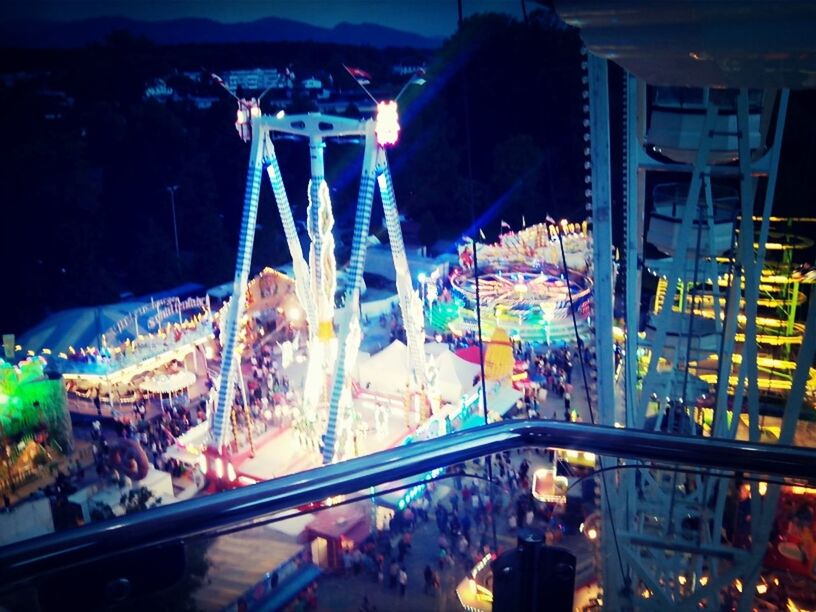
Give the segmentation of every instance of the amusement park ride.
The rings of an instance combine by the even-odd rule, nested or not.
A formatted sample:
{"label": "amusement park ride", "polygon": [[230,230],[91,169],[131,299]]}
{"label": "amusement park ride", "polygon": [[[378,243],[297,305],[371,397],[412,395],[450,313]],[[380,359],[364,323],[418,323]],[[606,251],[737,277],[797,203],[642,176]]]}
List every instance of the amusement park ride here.
{"label": "amusement park ride", "polygon": [[[360,310],[361,287],[375,186],[379,188],[396,274],[396,282],[405,330],[410,364],[409,394],[428,394],[424,347],[425,335],[421,300],[412,286],[386,150],[398,141],[400,127],[396,101],[378,101],[376,118],[359,120],[319,113],[287,115],[282,111],[273,116],[262,114],[259,98],[238,99],[238,106],[236,128],[242,140],[251,144],[233,293],[223,321],[221,377],[211,419],[211,444],[208,450],[208,471],[223,486],[231,486],[235,471],[229,462],[229,433],[244,342],[245,295],[253,247],[262,174],[265,170],[272,188],[293,264],[295,291],[305,313],[308,329],[308,362],[299,417],[322,450],[323,463],[328,464],[345,455],[350,443],[353,406],[349,373],[356,360],[361,339]],[[330,192],[324,177],[324,151],[327,140],[343,137],[363,138],[365,145],[344,306],[336,312],[337,269],[332,232],[334,222]],[[308,260],[304,255],[273,144],[273,134],[284,134],[308,140],[312,176],[308,188],[307,229],[310,242]]]}
{"label": "amusement park ride", "polygon": [[[476,308],[476,283],[480,284],[479,297],[483,335],[490,337],[497,327],[504,328],[515,338],[528,342],[546,343],[574,341],[575,331],[572,319],[574,313],[579,331],[585,333],[589,326],[589,311],[592,283],[588,272],[591,244],[587,223],[570,223],[564,220],[559,224],[538,224],[501,235],[497,243],[488,245],[469,241],[460,247],[460,267],[450,275],[452,294],[450,301],[431,301],[428,315],[429,323],[435,330],[461,335],[466,331],[475,332],[477,327]],[[478,249],[479,270],[474,269],[473,248]],[[563,259],[559,247],[559,241],[565,245]]]}

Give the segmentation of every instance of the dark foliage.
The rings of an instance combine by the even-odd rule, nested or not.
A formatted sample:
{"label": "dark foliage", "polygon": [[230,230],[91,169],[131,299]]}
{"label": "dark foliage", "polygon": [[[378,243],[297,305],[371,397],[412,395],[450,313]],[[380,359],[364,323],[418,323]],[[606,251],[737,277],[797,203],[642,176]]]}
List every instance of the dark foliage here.
{"label": "dark foliage", "polygon": [[[182,71],[218,72],[225,69],[291,66],[298,76],[332,77],[341,97],[360,93],[340,64],[359,65],[372,73],[377,96],[393,96],[403,82],[389,72],[394,64],[427,63],[427,85],[410,88],[401,101],[402,142],[389,153],[400,211],[420,223],[422,242],[483,232],[492,240],[503,219],[515,228],[543,220],[544,216],[582,218],[585,214],[579,37],[574,30],[553,26],[546,15],[532,15],[526,24],[502,15],[474,16],[433,55],[424,50],[380,49],[311,43],[159,46],[125,33],[116,33],[103,45],[67,50],[7,50],[0,54],[0,74],[28,76],[0,84],[0,197],[3,218],[0,257],[4,267],[3,298],[0,302],[0,332],[21,332],[52,312],[67,307],[115,302],[123,293],[142,294],[185,281],[214,285],[231,279],[241,212],[248,148],[233,132],[234,102],[205,77],[200,83],[183,76]],[[813,157],[796,154],[809,148],[812,130],[800,130],[813,92],[793,92],[789,113],[776,205],[779,213],[804,213],[814,194],[800,181]],[[359,144],[331,144],[326,153],[326,171],[335,209],[339,263],[348,255],[362,154]],[[289,260],[271,190],[263,185],[253,270]],[[304,219],[309,165],[304,143],[278,139],[276,149],[296,218]],[[144,98],[145,86],[160,77],[181,96],[164,104]],[[168,185],[175,185],[181,261],[176,261]],[[288,104],[287,112],[312,110],[314,102],[296,94]],[[189,96],[218,97],[211,109],[197,110]],[[619,206],[620,172],[613,172],[613,206]],[[338,110],[343,114],[360,113],[353,101]],[[381,216],[375,204],[372,231],[377,231]],[[611,93],[613,110],[619,110],[620,93]],[[620,89],[620,76],[613,68],[612,86]],[[468,113],[472,171],[468,167]],[[619,126],[613,121],[613,139],[617,139]],[[615,148],[612,165],[621,163]],[[465,89],[470,113],[465,112]]]}

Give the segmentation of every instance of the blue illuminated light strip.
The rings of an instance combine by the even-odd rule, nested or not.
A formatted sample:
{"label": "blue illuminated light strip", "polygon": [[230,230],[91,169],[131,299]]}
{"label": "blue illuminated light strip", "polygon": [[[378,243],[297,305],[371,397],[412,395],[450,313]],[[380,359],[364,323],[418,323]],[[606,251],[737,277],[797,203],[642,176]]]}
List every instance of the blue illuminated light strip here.
{"label": "blue illuminated light strip", "polygon": [[361,176],[352,247],[349,275],[351,283],[346,289],[347,302],[341,323],[342,327],[336,363],[336,371],[330,397],[328,418],[323,447],[323,462],[328,465],[334,457],[335,451],[337,420],[341,399],[346,383],[346,367],[347,341],[352,318],[359,319],[359,301],[360,287],[365,264],[366,242],[370,228],[370,223],[376,177],[376,154],[369,136],[367,140],[366,161]]}
{"label": "blue illuminated light strip", "polygon": [[255,235],[258,205],[263,166],[261,142],[261,138],[255,138],[252,143],[248,169],[243,213],[232,296],[228,305],[223,332],[223,343],[222,362],[217,401],[214,412],[212,426],[212,437],[215,448],[219,450],[225,445],[227,428],[235,395],[235,382],[237,370],[240,366],[242,345],[239,336],[240,323],[244,312],[244,303]]}
{"label": "blue illuminated light strip", "polygon": [[[461,420],[462,426],[459,430],[464,430],[484,424],[484,419],[482,415],[478,415],[478,419],[469,419],[468,417],[473,415],[474,407],[478,407],[480,394],[476,392],[464,402],[456,417],[450,421]],[[421,483],[407,490],[404,496],[399,500],[397,505],[399,510],[404,510],[411,502],[422,494],[427,487],[427,483]],[[435,478],[443,472],[445,468],[437,468],[425,474],[423,478],[427,481]],[[411,444],[414,436],[409,436],[403,441],[403,445]],[[419,435],[422,426],[414,433]],[[425,425],[427,428],[427,421]]]}

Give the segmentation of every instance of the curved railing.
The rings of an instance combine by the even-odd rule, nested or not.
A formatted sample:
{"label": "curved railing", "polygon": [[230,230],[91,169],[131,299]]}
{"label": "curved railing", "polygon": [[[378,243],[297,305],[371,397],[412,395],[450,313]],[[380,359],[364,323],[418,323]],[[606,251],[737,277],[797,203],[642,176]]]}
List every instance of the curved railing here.
{"label": "curved railing", "polygon": [[697,437],[686,437],[584,424],[543,421],[518,423],[510,422],[499,423],[393,449],[211,496],[172,505],[14,544],[0,549],[0,574],[6,583],[27,580],[88,562],[187,539],[199,535],[213,536],[260,524],[268,514],[367,489],[378,484],[396,481],[493,453],[527,447],[574,449],[607,456],[678,464],[766,476],[777,476],[816,482],[816,451],[800,448]]}

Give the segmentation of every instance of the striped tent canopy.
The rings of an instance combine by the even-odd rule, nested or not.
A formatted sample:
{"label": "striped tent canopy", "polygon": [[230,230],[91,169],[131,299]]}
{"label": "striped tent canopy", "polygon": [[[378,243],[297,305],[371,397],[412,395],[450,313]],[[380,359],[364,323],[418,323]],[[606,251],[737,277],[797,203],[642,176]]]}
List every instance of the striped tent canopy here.
{"label": "striped tent canopy", "polygon": [[[18,341],[24,350],[30,350],[39,353],[45,348],[50,349],[55,354],[67,352],[69,345],[77,350],[88,347],[100,347],[102,335],[124,317],[140,306],[143,302],[123,302],[107,305],[63,310],[49,316],[38,325],[24,333]],[[135,329],[130,334],[135,338]]]}

